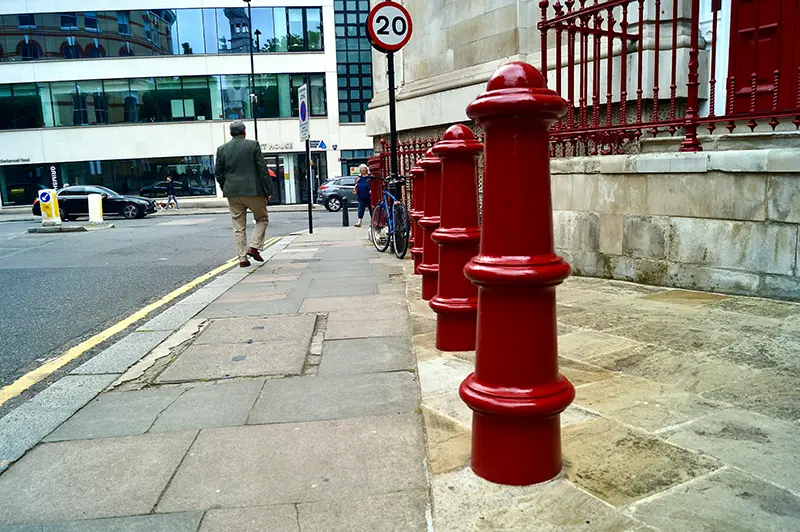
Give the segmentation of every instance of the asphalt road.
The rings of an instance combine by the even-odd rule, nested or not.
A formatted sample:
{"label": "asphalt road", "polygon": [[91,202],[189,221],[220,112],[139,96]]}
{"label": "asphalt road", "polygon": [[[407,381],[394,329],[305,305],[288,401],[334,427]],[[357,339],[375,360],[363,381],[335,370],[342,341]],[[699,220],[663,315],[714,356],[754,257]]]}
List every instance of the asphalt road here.
{"label": "asphalt road", "polygon": [[[114,220],[118,228],[104,231],[52,235],[27,233],[30,222],[0,222],[0,387],[7,385],[48,359],[57,355],[235,256],[232,226],[228,215],[151,217],[141,220]],[[284,235],[307,228],[307,214],[299,213],[272,213],[268,237]],[[341,226],[341,214],[315,211],[315,226]]]}

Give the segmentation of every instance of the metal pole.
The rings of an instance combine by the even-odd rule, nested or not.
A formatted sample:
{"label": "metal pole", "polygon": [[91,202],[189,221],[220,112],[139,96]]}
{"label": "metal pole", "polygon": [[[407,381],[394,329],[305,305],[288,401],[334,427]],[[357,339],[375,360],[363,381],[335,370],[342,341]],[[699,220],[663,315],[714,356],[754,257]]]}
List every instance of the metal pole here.
{"label": "metal pole", "polygon": [[311,167],[311,163],[310,140],[306,139],[305,144],[306,153],[307,161],[307,171],[308,193],[308,218],[309,234],[313,234],[313,216],[312,195],[313,193],[312,188]]}
{"label": "metal pole", "polygon": [[251,91],[251,112],[254,122],[254,130],[255,140],[259,141],[258,132],[256,110],[256,105],[257,101],[255,89],[255,77],[254,56],[253,43],[252,20],[252,13],[250,0],[242,0],[247,3],[248,9],[249,48],[251,68],[251,77],[250,81]]}
{"label": "metal pole", "polygon": [[394,52],[387,52],[388,67],[389,99],[390,138],[391,166],[391,178],[395,180],[398,176],[398,160],[397,147],[398,141],[397,136],[396,113],[395,86]]}

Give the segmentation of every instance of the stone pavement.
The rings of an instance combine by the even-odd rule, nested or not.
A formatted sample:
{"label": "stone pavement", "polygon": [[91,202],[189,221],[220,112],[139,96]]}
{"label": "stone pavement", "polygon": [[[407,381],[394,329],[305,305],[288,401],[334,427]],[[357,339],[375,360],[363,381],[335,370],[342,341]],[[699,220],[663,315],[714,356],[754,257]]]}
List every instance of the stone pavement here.
{"label": "stone pavement", "polygon": [[73,371],[68,379],[94,379],[84,403],[101,389],[106,389],[79,411],[49,413],[57,419],[55,430],[37,429],[44,440],[19,458],[35,441],[9,452],[9,431],[15,427],[22,432],[41,407],[0,422],[0,455],[11,463],[0,477],[0,531],[204,531],[427,530],[430,512],[423,427],[401,263],[392,257],[378,255],[364,238],[365,230],[325,229],[313,235],[287,237],[265,254],[265,266],[232,271],[143,325],[128,337]]}
{"label": "stone pavement", "polygon": [[458,385],[474,368],[475,352],[443,354],[435,349],[435,315],[420,297],[420,278],[411,274],[412,265],[405,265],[432,474],[433,513],[436,531],[523,530],[620,530],[709,531],[800,530],[800,304],[652,287],[588,278],[570,278],[558,291],[560,371],[576,386],[576,399],[562,416],[564,477],[540,486],[517,488],[497,486],[476,478],[469,469],[471,412],[458,397]]}
{"label": "stone pavement", "polygon": [[289,236],[265,252],[265,266],[232,270],[154,318],[0,420],[0,532],[89,531],[288,531],[791,530],[800,530],[800,410],[797,391],[800,348],[800,305],[573,277],[558,289],[561,371],[576,385],[576,401],[562,416],[565,471],[558,479],[535,487],[505,487],[482,481],[469,470],[471,413],[457,396],[458,385],[474,366],[474,352],[444,354],[433,348],[434,315],[420,297],[419,278],[410,274],[411,263],[376,253],[365,239],[365,229],[325,228],[313,235]]}

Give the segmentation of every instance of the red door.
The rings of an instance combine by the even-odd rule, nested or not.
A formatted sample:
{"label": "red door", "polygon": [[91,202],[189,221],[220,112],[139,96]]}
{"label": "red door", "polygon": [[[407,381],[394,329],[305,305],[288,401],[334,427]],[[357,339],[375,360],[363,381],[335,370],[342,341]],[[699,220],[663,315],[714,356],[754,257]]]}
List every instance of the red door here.
{"label": "red door", "polygon": [[[754,102],[756,112],[772,110],[776,84],[775,78],[777,70],[777,110],[793,109],[797,107],[798,71],[800,64],[800,40],[796,36],[795,29],[800,11],[800,0],[732,0],[730,61],[729,66],[729,88],[732,79],[734,88],[734,113],[750,112]],[[754,74],[755,78],[755,102],[752,101]]]}

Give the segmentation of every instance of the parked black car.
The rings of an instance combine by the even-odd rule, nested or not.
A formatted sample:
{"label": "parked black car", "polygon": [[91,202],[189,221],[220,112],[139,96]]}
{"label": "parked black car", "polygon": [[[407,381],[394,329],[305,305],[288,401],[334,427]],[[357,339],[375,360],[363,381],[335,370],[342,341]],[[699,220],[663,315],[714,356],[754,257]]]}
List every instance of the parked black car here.
{"label": "parked black car", "polygon": [[[214,188],[201,186],[191,185],[185,188],[182,182],[174,181],[175,192],[177,196],[192,196],[215,195],[216,191]],[[157,197],[167,197],[167,182],[163,181],[140,189],[140,195],[146,197],[152,198]]]}
{"label": "parked black car", "polygon": [[[89,216],[88,199],[88,194],[100,194],[103,198],[103,215],[118,215],[129,219],[142,218],[151,213],[155,212],[155,201],[136,196],[121,195],[106,187],[94,186],[69,186],[58,191],[58,201],[62,220],[70,221],[82,216]],[[33,204],[32,213],[37,216],[41,216],[41,209],[38,199]]]}
{"label": "parked black car", "polygon": [[343,199],[347,198],[350,207],[357,205],[358,201],[354,189],[357,177],[338,177],[329,180],[322,184],[319,188],[317,203],[324,205],[328,211],[337,212],[342,208]]}

